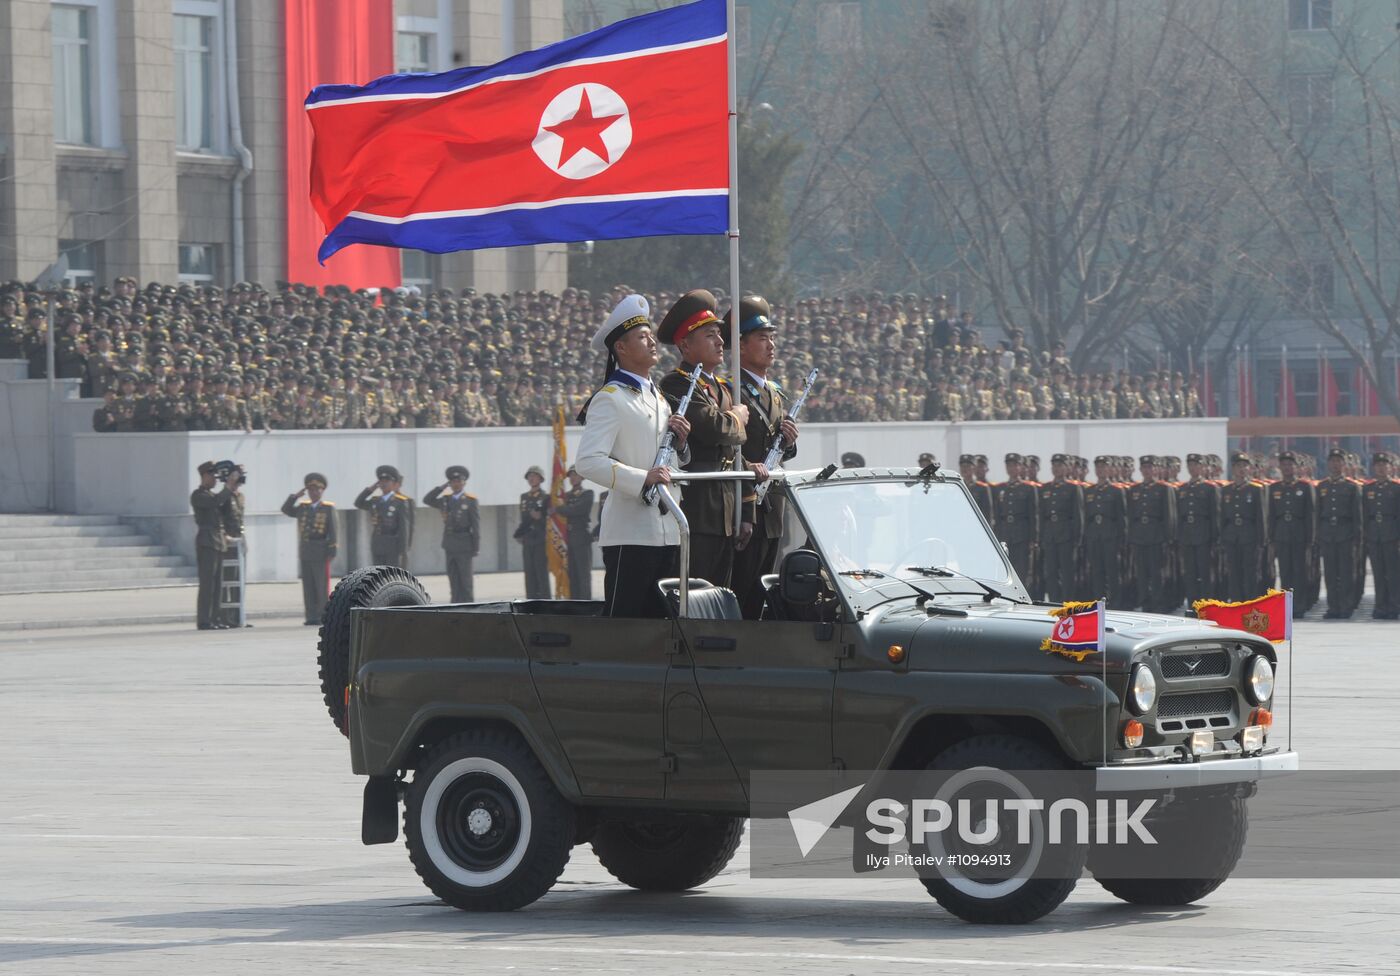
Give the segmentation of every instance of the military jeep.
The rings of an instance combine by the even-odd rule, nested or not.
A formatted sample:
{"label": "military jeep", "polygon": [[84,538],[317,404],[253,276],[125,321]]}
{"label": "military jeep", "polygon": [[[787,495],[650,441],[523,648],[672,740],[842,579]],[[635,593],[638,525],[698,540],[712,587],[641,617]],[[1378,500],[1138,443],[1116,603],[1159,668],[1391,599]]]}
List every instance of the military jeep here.
{"label": "military jeep", "polygon": [[[787,504],[776,574],[767,578],[762,620],[742,620],[734,593],[686,576],[688,530],[678,505],[667,506],[682,528],[681,576],[660,583],[669,619],[613,619],[598,601],[540,600],[434,606],[414,577],[392,566],[361,569],[340,582],[322,618],[320,662],[326,705],[349,738],[353,772],[366,776],[361,837],[368,844],[396,841],[400,803],[410,860],[429,888],[447,903],[466,910],[512,910],[542,897],[559,878],[575,845],[589,843],[603,866],[626,885],[651,892],[690,889],[714,877],[735,854],[750,812],[750,775],[763,770],[1081,769],[1110,781],[1189,783],[1201,769],[1242,784],[1298,762],[1268,740],[1276,654],[1272,645],[1256,636],[1189,619],[1109,611],[1104,652],[1080,661],[1040,649],[1053,624],[1045,605],[1033,604],[960,478],[928,469],[778,472]],[[1084,861],[1062,878],[1029,878],[1016,885],[922,879],[942,907],[972,922],[1026,922],[1050,912],[1071,893]],[[1227,796],[1220,810],[1218,871],[1187,879],[1097,877],[1112,894],[1134,903],[1185,904],[1215,889],[1235,867],[1245,831],[1242,803]]]}

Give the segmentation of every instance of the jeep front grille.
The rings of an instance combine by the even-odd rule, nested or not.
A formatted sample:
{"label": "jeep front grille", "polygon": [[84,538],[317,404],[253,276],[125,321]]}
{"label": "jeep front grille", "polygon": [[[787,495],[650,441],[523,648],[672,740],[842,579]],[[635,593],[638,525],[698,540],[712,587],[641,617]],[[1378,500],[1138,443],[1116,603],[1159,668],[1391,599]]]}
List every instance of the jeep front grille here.
{"label": "jeep front grille", "polygon": [[1231,661],[1228,651],[1222,649],[1206,651],[1177,653],[1164,655],[1160,663],[1163,677],[1169,680],[1224,676],[1230,673]]}
{"label": "jeep front grille", "polygon": [[1157,708],[1158,727],[1163,732],[1176,732],[1188,730],[1228,727],[1232,724],[1232,712],[1235,696],[1231,690],[1222,689],[1218,690],[1162,696]]}

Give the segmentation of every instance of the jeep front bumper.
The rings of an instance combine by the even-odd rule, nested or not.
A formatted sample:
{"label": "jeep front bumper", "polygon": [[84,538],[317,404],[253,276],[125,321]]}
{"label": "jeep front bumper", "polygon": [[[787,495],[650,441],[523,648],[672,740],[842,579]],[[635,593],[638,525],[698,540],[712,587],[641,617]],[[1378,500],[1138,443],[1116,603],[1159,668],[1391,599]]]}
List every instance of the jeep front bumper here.
{"label": "jeep front bumper", "polygon": [[1243,758],[1207,759],[1191,762],[1173,762],[1097,767],[1096,772],[1096,788],[1102,792],[1128,792],[1138,790],[1160,790],[1178,788],[1194,788],[1252,782],[1275,776],[1289,775],[1299,769],[1298,753],[1289,751]]}

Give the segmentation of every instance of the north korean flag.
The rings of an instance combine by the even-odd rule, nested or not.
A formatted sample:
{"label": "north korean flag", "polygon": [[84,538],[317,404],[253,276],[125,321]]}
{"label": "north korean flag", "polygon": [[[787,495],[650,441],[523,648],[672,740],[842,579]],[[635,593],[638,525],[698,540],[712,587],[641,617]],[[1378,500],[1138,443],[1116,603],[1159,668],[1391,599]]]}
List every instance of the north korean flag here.
{"label": "north korean flag", "polygon": [[1042,642],[1041,649],[1054,653],[1066,655],[1082,661],[1090,654],[1103,651],[1105,647],[1106,629],[1104,600],[1091,603],[1067,603],[1049,613],[1057,619],[1050,636]]}
{"label": "north korean flag", "polygon": [[633,18],[485,67],[467,67],[437,74],[388,75],[362,86],[328,85],[315,87],[305,102],[315,134],[310,197],[328,232],[318,252],[322,261],[349,244],[366,243],[440,252],[516,245],[675,234],[719,234],[727,232],[728,178],[727,26],[725,0],[701,0]]}

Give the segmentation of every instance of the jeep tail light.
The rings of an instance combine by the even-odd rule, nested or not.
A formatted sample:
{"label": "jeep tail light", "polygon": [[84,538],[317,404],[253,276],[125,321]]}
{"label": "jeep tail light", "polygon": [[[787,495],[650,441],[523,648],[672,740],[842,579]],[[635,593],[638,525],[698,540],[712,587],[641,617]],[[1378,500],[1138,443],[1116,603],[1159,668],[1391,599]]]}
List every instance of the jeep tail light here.
{"label": "jeep tail light", "polygon": [[1129,748],[1136,748],[1142,744],[1144,736],[1144,724],[1134,719],[1126,722],[1123,727],[1122,738],[1124,745]]}

